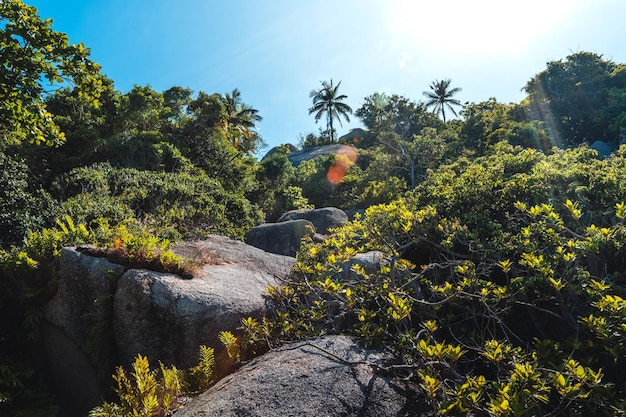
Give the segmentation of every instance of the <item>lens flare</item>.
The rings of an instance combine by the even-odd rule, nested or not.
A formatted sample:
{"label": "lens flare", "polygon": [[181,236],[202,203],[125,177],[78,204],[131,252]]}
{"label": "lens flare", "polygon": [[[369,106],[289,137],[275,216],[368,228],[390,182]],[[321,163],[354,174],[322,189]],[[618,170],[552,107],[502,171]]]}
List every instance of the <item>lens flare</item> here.
{"label": "lens flare", "polygon": [[329,169],[327,173],[327,178],[330,183],[334,185],[338,184],[342,181],[345,176],[345,171],[340,167],[336,165],[332,165]]}
{"label": "lens flare", "polygon": [[336,185],[340,183],[345,176],[347,170],[356,163],[358,156],[356,151],[353,147],[347,146],[343,146],[336,152],[336,159],[333,165],[329,169],[327,173],[327,179],[331,184]]}

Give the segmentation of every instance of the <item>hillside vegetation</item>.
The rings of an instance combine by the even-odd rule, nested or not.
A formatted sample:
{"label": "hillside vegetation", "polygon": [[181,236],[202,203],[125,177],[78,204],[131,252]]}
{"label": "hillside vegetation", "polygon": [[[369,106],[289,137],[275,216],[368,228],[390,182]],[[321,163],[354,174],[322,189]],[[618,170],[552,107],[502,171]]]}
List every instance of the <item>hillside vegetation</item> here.
{"label": "hillside vegetation", "polygon": [[[304,242],[291,284],[267,290],[279,308],[262,322],[247,321],[247,341],[261,346],[326,334],[356,334],[364,344],[392,349],[404,362],[396,372],[415,381],[436,412],[447,415],[623,415],[626,404],[626,145],[619,146],[621,128],[626,126],[626,67],[592,52],[579,52],[549,63],[525,85],[526,98],[519,103],[501,103],[495,98],[479,103],[454,103],[450,80],[433,82],[428,103],[416,102],[400,94],[375,93],[364,98],[354,113],[366,129],[363,137],[345,139],[346,152],[292,165],[285,145],[260,162],[256,156],[264,144],[256,128],[261,113],[243,101],[240,91],[206,93],[175,86],[161,92],[139,85],[127,92],[118,92],[82,45],[73,45],[20,0],[0,2],[0,314],[0,415],[53,415],[50,398],[36,382],[33,369],[36,360],[27,348],[37,337],[42,305],[54,294],[54,258],[64,245],[87,243],[129,252],[131,260],[150,261],[157,257],[167,266],[181,261],[168,251],[169,242],[219,234],[240,238],[250,228],[292,209],[334,206],[360,214],[323,243]],[[359,279],[347,282],[337,278],[342,263],[370,249],[383,252],[385,264],[375,275],[354,267]],[[346,100],[332,81],[312,93],[314,118],[322,120],[329,102]],[[345,104],[337,115],[328,113],[327,129],[300,139],[304,147],[336,143],[333,122],[353,111]],[[602,157],[588,145],[599,139],[616,151]]]}

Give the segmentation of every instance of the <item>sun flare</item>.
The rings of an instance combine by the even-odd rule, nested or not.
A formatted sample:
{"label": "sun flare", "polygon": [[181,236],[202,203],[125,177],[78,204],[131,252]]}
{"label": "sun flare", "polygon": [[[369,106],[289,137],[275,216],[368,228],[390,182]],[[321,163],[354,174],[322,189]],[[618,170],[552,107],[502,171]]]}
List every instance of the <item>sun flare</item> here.
{"label": "sun flare", "polygon": [[505,2],[498,0],[478,0],[471,2],[463,0],[448,0],[445,4],[433,2],[419,2],[412,0],[398,0],[388,3],[389,28],[395,41],[408,45],[413,45],[439,51],[444,50],[454,54],[469,55],[493,53],[516,53],[528,48],[534,40],[552,29],[569,15],[568,11],[573,11],[582,0],[558,0],[547,2],[543,0],[528,0],[524,2]]}

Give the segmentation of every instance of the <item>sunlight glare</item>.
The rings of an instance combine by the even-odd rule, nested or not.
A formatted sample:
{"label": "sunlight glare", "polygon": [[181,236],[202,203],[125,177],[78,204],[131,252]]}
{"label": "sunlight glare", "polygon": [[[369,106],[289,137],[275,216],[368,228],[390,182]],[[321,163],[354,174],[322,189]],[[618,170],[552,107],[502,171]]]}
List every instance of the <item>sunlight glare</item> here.
{"label": "sunlight glare", "polygon": [[444,3],[407,0],[398,0],[388,2],[389,29],[396,43],[412,45],[420,50],[424,48],[439,52],[446,52],[461,55],[469,55],[493,53],[515,53],[529,47],[532,41],[549,31],[562,21],[580,4],[583,0],[528,0],[524,2],[504,2],[500,0],[476,0],[471,2],[464,0],[450,0]]}

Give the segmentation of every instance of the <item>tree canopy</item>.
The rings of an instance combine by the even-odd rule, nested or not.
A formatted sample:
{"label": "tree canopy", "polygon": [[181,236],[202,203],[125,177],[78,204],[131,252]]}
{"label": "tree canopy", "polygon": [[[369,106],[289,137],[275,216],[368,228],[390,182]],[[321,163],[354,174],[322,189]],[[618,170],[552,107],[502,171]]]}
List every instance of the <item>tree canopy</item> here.
{"label": "tree canopy", "polygon": [[40,144],[58,145],[64,141],[64,134],[55,123],[44,102],[45,97],[59,87],[69,85],[77,89],[79,95],[96,103],[101,89],[100,67],[89,59],[89,50],[81,44],[70,45],[66,35],[52,30],[52,19],[42,20],[37,13],[36,8],[26,5],[20,0],[3,0],[0,4],[0,135],[2,135],[2,146],[24,140]]}
{"label": "tree canopy", "polygon": [[563,60],[551,61],[547,63],[547,68],[532,78],[524,87],[528,97],[526,103],[531,117],[545,122],[556,144],[560,146],[568,146],[594,142],[595,140],[610,141],[617,140],[620,127],[626,126],[626,67],[605,59],[599,54],[588,52],[578,52],[568,56]]}

